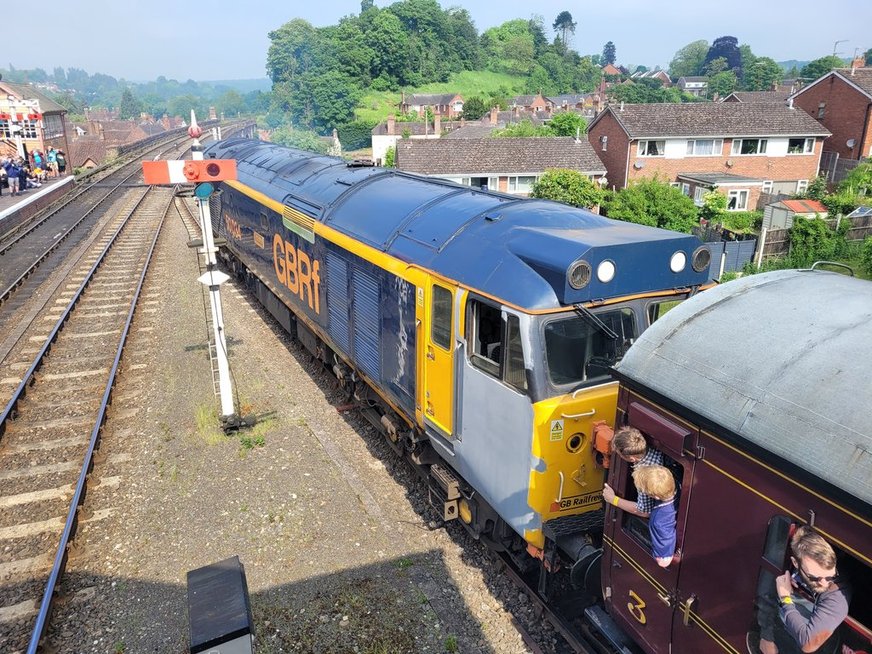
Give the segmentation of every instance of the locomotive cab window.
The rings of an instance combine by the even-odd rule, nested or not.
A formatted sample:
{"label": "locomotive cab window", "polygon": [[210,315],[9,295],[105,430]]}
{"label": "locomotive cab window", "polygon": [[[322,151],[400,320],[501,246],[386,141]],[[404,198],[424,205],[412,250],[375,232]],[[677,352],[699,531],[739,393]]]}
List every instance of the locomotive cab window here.
{"label": "locomotive cab window", "polygon": [[648,323],[651,325],[673,308],[682,302],[682,300],[662,300],[653,302],[648,305]]}
{"label": "locomotive cab window", "polygon": [[[862,589],[872,587],[872,568],[843,549],[822,534],[836,553],[836,584],[845,585],[853,591],[847,617],[838,628],[835,636],[824,645],[842,647],[837,651],[848,654],[872,651],[872,603],[864,601]],[[760,619],[760,612],[775,610],[775,577],[788,570],[798,580],[802,576],[791,560],[790,539],[800,524],[788,517],[781,515],[771,519],[768,526],[760,566],[755,604]],[[749,639],[755,642],[759,637],[759,626],[755,626]],[[800,588],[797,592],[812,602],[816,599]]]}
{"label": "locomotive cab window", "polygon": [[629,307],[601,311],[594,314],[577,313],[572,316],[549,320],[544,327],[545,350],[550,380],[554,386],[582,383],[601,383],[611,379],[610,368],[620,360],[637,335],[635,315]]}
{"label": "locomotive cab window", "polygon": [[527,385],[519,318],[509,313],[504,313],[499,307],[476,300],[469,300],[466,322],[468,335],[467,339],[470,345],[470,362],[477,368],[523,392],[527,391]]}

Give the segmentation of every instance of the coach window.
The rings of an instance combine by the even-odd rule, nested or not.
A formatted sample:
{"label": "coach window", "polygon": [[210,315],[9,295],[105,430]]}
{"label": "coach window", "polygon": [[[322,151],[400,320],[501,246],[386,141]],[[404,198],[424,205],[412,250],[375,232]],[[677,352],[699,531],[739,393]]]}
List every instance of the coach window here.
{"label": "coach window", "polygon": [[431,338],[433,343],[446,350],[450,350],[451,338],[452,300],[451,291],[437,285],[433,285],[432,290],[432,317]]}
{"label": "coach window", "polygon": [[[848,616],[839,628],[842,648],[840,652],[868,652],[872,650],[872,604],[858,599],[857,589],[868,588],[872,585],[872,569],[842,549],[824,534],[822,534],[833,547],[837,560],[837,573],[840,579],[847,582],[854,590],[854,597],[849,606]],[[800,524],[786,516],[780,515],[772,518],[768,525],[758,581],[757,592],[758,598],[773,594],[775,586],[775,577],[792,568],[790,557],[789,543],[793,533]],[[754,631],[754,639],[760,636]]]}
{"label": "coach window", "polygon": [[[651,541],[648,521],[627,511],[623,511],[621,516],[623,530],[641,546],[651,552]],[[681,503],[682,485],[684,474],[684,468],[680,462],[663,453],[663,465],[670,470],[675,481],[676,495],[675,504],[677,513],[681,511]],[[625,481],[625,486],[622,490],[616,489],[618,495],[635,503],[638,497],[638,493],[632,478],[632,467],[627,464],[628,468]],[[675,548],[680,549],[682,542],[682,530],[675,526],[678,531]]]}

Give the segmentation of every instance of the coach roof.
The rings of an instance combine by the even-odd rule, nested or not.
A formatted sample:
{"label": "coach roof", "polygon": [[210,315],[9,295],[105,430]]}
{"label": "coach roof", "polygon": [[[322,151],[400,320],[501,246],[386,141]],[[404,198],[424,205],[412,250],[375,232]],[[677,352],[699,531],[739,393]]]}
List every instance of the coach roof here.
{"label": "coach roof", "polygon": [[730,282],[700,294],[674,308],[643,333],[616,368],[620,377],[665,396],[693,413],[774,454],[868,504],[872,504],[872,421],[868,418],[872,384],[868,363],[872,360],[872,283],[830,272],[788,270],[750,276]]}

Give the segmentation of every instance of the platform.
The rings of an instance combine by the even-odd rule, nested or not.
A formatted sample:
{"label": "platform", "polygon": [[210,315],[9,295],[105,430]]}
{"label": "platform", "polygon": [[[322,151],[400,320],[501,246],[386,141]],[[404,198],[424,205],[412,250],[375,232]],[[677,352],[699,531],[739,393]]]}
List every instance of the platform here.
{"label": "platform", "polygon": [[50,179],[38,188],[29,189],[12,197],[8,189],[4,189],[0,201],[0,236],[16,226],[70,190],[75,179],[74,175],[68,175],[63,177]]}

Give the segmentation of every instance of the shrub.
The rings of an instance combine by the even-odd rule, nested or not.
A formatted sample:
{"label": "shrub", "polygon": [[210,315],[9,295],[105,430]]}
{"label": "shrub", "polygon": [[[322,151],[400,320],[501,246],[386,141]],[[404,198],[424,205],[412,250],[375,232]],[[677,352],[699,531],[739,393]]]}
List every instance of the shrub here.
{"label": "shrub", "polygon": [[796,218],[790,231],[791,248],[790,253],[790,260],[793,266],[799,268],[804,268],[819,260],[831,260],[846,248],[844,235],[830,228],[825,221],[816,218],[812,219]]}
{"label": "shrub", "polygon": [[743,212],[726,212],[722,219],[722,224],[729,229],[735,232],[751,232],[758,224],[762,223],[762,212],[758,211],[745,211]]}
{"label": "shrub", "polygon": [[577,171],[568,169],[549,169],[544,174],[534,185],[530,196],[534,198],[550,199],[577,207],[590,208],[602,203],[603,191],[586,176]]}
{"label": "shrub", "polygon": [[872,276],[872,236],[867,236],[863,242],[861,253],[861,266],[863,270],[867,275]]}

